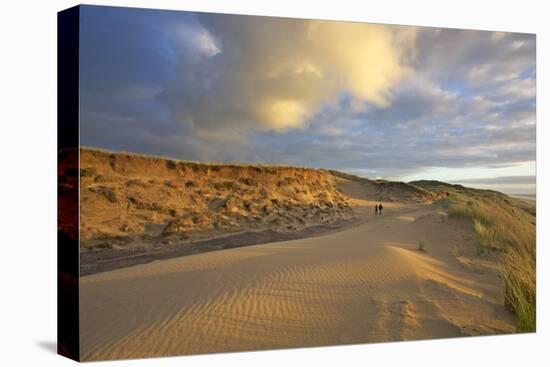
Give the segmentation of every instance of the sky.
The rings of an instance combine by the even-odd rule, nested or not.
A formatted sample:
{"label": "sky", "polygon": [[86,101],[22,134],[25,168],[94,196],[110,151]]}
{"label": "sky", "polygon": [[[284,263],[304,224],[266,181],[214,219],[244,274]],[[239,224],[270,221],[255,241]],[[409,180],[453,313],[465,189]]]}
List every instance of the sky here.
{"label": "sky", "polygon": [[107,7],[83,6],[81,10],[80,109],[81,145],[198,161],[271,163],[340,170],[364,177],[406,181],[432,179],[519,194],[535,194],[536,86],[535,35],[527,34],[312,20]]}

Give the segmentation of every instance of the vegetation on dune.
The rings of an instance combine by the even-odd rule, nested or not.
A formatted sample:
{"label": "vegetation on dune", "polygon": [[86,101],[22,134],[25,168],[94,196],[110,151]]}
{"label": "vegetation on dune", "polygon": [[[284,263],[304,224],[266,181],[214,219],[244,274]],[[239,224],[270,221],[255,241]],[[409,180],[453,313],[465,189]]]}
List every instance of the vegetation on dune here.
{"label": "vegetation on dune", "polygon": [[369,193],[373,200],[376,200],[392,202],[415,202],[419,203],[426,202],[430,202],[437,198],[438,196],[418,186],[411,185],[404,182],[394,181],[390,181],[379,179],[370,179],[346,173],[333,170],[327,170],[331,175],[348,180],[356,182],[362,185]]}
{"label": "vegetation on dune", "polygon": [[504,286],[506,306],[516,314],[518,331],[525,332],[532,332],[536,330],[536,239],[535,212],[534,208],[519,200],[514,199],[498,192],[472,189],[457,185],[452,185],[431,181],[421,181],[412,183],[430,191],[444,193],[444,198],[437,203],[447,210],[449,217],[467,218],[472,220],[477,239],[477,255],[482,255],[490,251],[496,252],[499,257],[501,265],[500,272]]}
{"label": "vegetation on dune", "polygon": [[[110,155],[115,158],[139,158],[159,162],[159,161],[164,162],[167,169],[176,169],[179,167],[197,167],[208,166],[212,172],[218,172],[223,167],[233,167],[237,168],[248,167],[257,171],[258,173],[263,172],[268,172],[272,173],[277,169],[281,169],[318,170],[314,168],[308,167],[294,166],[286,164],[270,163],[263,163],[255,162],[251,163],[241,162],[226,162],[204,161],[182,160],[160,155],[151,155],[126,151],[114,151],[98,147],[82,146],[79,150],[93,153]],[[320,172],[325,170],[319,169]]]}
{"label": "vegetation on dune", "polygon": [[[160,246],[181,241],[191,242],[228,233],[270,230],[285,232],[301,230],[307,227],[339,222],[351,218],[352,211],[347,198],[333,184],[331,176],[322,170],[277,166],[236,165],[232,164],[218,165],[170,160],[126,153],[116,153],[100,150],[80,149],[80,229],[81,249],[95,251],[106,243],[121,247],[130,246],[135,239]],[[77,178],[78,170],[72,175]]]}
{"label": "vegetation on dune", "polygon": [[[199,163],[90,149],[81,149],[81,170],[67,166],[66,177],[80,177],[81,201],[81,238],[93,240],[107,236],[129,238],[133,235],[149,236],[145,231],[145,224],[165,224],[161,239],[169,241],[172,237],[193,235],[200,232],[233,231],[239,228],[274,228],[280,231],[290,231],[313,225],[328,223],[348,217],[351,212],[349,200],[334,183],[334,177],[353,181],[374,200],[422,203],[435,201],[450,217],[471,219],[477,240],[476,250],[479,256],[489,253],[496,253],[500,260],[506,306],[516,314],[519,331],[536,331],[536,211],[535,206],[494,191],[474,189],[435,181],[393,182],[363,178],[336,171],[269,165]],[[417,251],[427,252],[425,243],[419,242]],[[461,249],[455,246],[452,254],[458,258]],[[72,185],[77,188],[77,180]]]}

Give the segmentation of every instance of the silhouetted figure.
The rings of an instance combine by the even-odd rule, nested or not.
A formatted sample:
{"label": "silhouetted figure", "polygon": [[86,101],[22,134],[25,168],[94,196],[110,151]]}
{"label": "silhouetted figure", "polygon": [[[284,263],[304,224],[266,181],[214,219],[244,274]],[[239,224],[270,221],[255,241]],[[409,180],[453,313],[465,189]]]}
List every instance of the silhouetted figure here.
{"label": "silhouetted figure", "polygon": [[375,207],[375,215],[378,215],[378,205],[375,204],[374,209]]}
{"label": "silhouetted figure", "polygon": [[383,207],[381,203],[380,203],[378,207],[378,208],[379,215],[383,215],[382,214]]}

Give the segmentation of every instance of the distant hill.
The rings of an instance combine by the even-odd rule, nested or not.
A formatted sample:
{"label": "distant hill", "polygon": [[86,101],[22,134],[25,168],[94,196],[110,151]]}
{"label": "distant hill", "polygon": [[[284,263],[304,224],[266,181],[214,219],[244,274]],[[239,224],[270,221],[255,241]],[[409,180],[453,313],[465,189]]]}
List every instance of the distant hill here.
{"label": "distant hill", "polygon": [[452,194],[459,195],[469,195],[472,199],[476,198],[486,200],[492,200],[496,204],[504,207],[520,209],[532,215],[533,216],[527,219],[530,222],[534,224],[535,220],[536,209],[534,205],[519,199],[494,190],[486,190],[470,188],[459,184],[451,184],[439,181],[431,180],[420,180],[409,182],[409,184],[423,189],[432,193],[440,197],[447,197]]}
{"label": "distant hill", "polygon": [[411,203],[420,203],[429,202],[438,199],[439,195],[424,189],[424,188],[407,183],[401,182],[382,180],[374,180],[332,170],[328,171],[333,175],[342,179],[358,183],[362,186],[365,194],[370,200],[377,201],[402,202]]}

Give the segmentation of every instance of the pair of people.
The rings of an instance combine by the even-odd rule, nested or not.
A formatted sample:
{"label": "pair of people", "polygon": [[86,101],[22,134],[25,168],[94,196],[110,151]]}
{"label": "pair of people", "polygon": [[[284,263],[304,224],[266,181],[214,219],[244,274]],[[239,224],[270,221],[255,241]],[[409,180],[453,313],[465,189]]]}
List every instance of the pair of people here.
{"label": "pair of people", "polygon": [[382,213],[383,207],[381,203],[377,205],[375,203],[375,215],[382,215]]}

